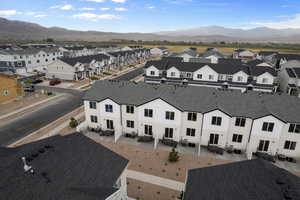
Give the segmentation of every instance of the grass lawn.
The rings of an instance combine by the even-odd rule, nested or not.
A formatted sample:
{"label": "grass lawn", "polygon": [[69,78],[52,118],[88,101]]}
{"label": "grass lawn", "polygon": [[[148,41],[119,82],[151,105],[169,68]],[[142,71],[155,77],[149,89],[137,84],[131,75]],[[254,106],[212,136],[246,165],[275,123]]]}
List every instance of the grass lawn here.
{"label": "grass lawn", "polygon": [[[187,46],[181,45],[183,46],[179,45],[144,45],[145,48],[151,48],[160,46],[164,46],[168,48],[171,51],[180,51],[187,48],[192,47],[193,47],[197,48],[199,53],[205,52],[204,51],[208,48],[212,46],[191,46],[185,45]],[[277,51],[281,53],[300,53],[300,50],[296,50],[280,49],[261,48],[245,48],[251,50],[252,50],[256,52],[261,51]],[[232,53],[234,49],[238,49],[237,48],[229,47],[215,47],[220,51],[224,53]]]}

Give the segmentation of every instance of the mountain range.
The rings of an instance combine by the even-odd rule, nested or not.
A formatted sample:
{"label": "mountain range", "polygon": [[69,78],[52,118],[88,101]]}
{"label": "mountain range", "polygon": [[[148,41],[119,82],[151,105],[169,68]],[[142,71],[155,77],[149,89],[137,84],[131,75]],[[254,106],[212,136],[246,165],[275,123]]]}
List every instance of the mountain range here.
{"label": "mountain range", "polygon": [[219,41],[232,42],[267,42],[290,43],[300,43],[300,29],[273,29],[265,27],[262,27],[244,30],[245,29],[239,29],[227,28],[219,26],[212,26],[181,30],[171,31],[166,31],[151,33],[122,33],[110,32],[88,31],[81,31],[73,30],[57,27],[51,27],[49,28],[41,26],[37,24],[27,22],[10,20],[4,18],[0,18],[0,40],[42,40],[48,38],[52,38],[56,40],[81,41],[106,41],[119,39],[152,41],[157,40],[180,41],[205,42],[215,42]]}

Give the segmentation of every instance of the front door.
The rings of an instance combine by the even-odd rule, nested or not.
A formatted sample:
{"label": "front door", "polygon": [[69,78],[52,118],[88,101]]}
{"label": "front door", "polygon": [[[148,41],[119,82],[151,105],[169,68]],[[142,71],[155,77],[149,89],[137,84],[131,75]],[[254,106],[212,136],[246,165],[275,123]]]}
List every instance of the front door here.
{"label": "front door", "polygon": [[259,144],[258,151],[262,151],[267,152],[269,147],[270,141],[266,140],[260,140]]}

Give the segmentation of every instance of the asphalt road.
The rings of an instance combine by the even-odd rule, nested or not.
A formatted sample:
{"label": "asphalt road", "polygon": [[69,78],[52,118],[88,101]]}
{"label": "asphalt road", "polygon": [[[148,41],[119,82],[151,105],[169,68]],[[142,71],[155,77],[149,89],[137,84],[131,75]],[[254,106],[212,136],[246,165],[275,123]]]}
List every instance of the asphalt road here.
{"label": "asphalt road", "polygon": [[[56,88],[44,86],[37,86],[36,89],[46,89],[50,91],[62,93],[67,93],[68,97],[62,100],[55,103],[56,104],[51,104],[42,108],[37,111],[27,114],[5,125],[0,127],[0,146],[5,146],[13,143],[24,137],[41,128],[61,117],[66,114],[83,105],[82,99],[84,92],[79,90],[71,89]],[[130,80],[143,73],[143,68],[139,68],[119,77],[115,78],[115,80]]]}

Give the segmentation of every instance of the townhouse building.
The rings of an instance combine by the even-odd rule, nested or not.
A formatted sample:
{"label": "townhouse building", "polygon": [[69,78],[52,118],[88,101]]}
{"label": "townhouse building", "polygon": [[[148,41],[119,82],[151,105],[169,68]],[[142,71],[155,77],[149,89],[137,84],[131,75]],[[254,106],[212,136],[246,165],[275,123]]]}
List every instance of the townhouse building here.
{"label": "townhouse building", "polygon": [[111,63],[111,67],[115,67],[124,66],[136,63],[137,62],[143,61],[150,57],[150,50],[148,49],[134,49],[136,50],[124,51],[120,51],[108,52],[107,54],[111,56],[112,56]]}
{"label": "townhouse building", "polygon": [[10,72],[14,74],[25,74],[26,72],[26,68],[25,61],[0,61],[0,72]]}
{"label": "townhouse building", "polygon": [[299,61],[300,59],[300,54],[284,54],[280,53],[278,54],[273,54],[271,57],[271,63],[274,68],[278,71],[280,71],[285,63],[289,62],[290,61],[296,60]]}
{"label": "townhouse building", "polygon": [[143,136],[153,137],[155,147],[162,138],[180,142],[185,141],[191,146],[203,146],[214,145],[223,148],[228,148],[242,150],[250,159],[253,152],[265,152],[272,155],[281,154],[290,157],[300,157],[300,102],[298,98],[283,94],[270,95],[252,91],[245,93],[237,91],[230,91],[218,90],[214,88],[171,85],[157,85],[141,83],[108,80],[104,81],[97,81],[83,97],[86,121],[81,126],[104,130],[114,130],[116,142],[124,134],[136,134]]}
{"label": "townhouse building", "polygon": [[25,62],[26,71],[28,72],[39,71],[45,71],[48,64],[49,64],[55,61],[59,58],[63,56],[63,54],[58,47],[49,47],[45,48],[29,48],[18,50],[12,50],[14,49],[6,50],[1,50],[0,53],[0,61],[11,62],[15,62],[20,63]]}
{"label": "townhouse building", "polygon": [[252,51],[244,49],[237,49],[233,51],[233,58],[238,59],[247,60],[251,60],[256,58],[256,53]]}
{"label": "townhouse building", "polygon": [[88,78],[94,75],[98,75],[106,69],[108,64],[109,64],[110,57],[106,55],[102,54],[98,54],[96,55],[85,56],[75,57],[67,57],[61,58],[52,63],[47,66],[46,78],[52,79],[53,78],[58,78],[64,80],[79,80],[83,79]]}
{"label": "townhouse building", "polygon": [[296,67],[290,68],[288,67],[283,69],[277,74],[279,74],[280,90],[290,95],[300,97],[300,67]]}
{"label": "townhouse building", "polygon": [[226,89],[237,89],[243,92],[251,90],[266,92],[273,92],[277,90],[277,85],[276,81],[277,73],[273,68],[262,66],[258,66],[254,65],[252,66],[244,64],[240,60],[234,59],[219,59],[217,63],[203,63],[181,62],[168,62],[165,60],[147,62],[145,66],[145,77],[144,81],[147,83],[156,83],[177,84],[199,86],[212,87]]}
{"label": "townhouse building", "polygon": [[21,199],[28,199],[35,200],[42,199],[46,200],[55,199],[59,200],[72,199],[86,199],[117,200],[123,200],[128,199],[127,192],[127,188],[126,171],[129,161],[121,156],[89,138],[80,134],[71,134],[67,136],[55,136],[12,148],[0,148],[0,158],[1,178],[0,182],[1,194],[1,198],[14,200]]}
{"label": "townhouse building", "polygon": [[154,47],[156,48],[151,48],[150,51],[151,55],[160,55],[158,56],[168,55],[169,53],[169,52],[168,48],[164,47]]}
{"label": "townhouse building", "polygon": [[93,55],[97,54],[97,50],[96,47],[88,46],[63,46],[65,47],[60,47],[61,51],[63,52],[63,56],[66,57],[77,57]]}

